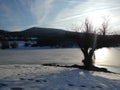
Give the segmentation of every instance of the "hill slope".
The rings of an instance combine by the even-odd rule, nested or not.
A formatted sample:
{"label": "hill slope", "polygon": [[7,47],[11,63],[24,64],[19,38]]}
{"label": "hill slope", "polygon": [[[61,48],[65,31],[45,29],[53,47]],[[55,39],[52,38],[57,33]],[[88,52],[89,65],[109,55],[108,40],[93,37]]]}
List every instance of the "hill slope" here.
{"label": "hill slope", "polygon": [[60,29],[47,28],[43,28],[33,27],[28,29],[27,29],[23,31],[15,32],[11,32],[9,33],[13,36],[20,36],[33,37],[38,37],[51,36],[49,37],[54,36],[59,36],[64,35],[67,31]]}

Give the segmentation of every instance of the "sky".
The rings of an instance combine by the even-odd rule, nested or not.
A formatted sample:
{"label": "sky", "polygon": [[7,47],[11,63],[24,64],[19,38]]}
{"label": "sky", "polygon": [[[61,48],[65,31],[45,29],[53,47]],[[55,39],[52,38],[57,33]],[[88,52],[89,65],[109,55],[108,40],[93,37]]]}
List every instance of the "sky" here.
{"label": "sky", "polygon": [[96,28],[100,27],[104,19],[105,18],[109,19],[109,27],[112,33],[113,32],[119,32],[120,34],[120,0],[0,0],[0,29],[2,29],[10,31],[18,31],[26,29],[32,27],[44,27],[51,28],[68,29],[68,30],[72,29],[73,26],[78,26],[79,28],[82,24],[83,25],[85,19],[87,18],[94,26]]}

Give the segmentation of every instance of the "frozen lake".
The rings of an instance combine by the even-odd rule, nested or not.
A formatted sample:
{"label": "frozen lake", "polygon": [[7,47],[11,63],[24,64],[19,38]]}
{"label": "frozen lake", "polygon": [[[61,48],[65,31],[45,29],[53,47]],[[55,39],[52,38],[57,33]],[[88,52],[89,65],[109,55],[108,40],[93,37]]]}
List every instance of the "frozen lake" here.
{"label": "frozen lake", "polygon": [[[83,57],[82,52],[81,53],[80,49],[39,49],[23,50],[11,50],[7,49],[9,50],[0,50],[0,63],[1,65],[6,64],[36,64],[51,63],[68,64],[78,64],[82,65],[81,60],[82,62]],[[120,48],[104,48],[97,50],[95,53],[96,58],[95,63],[97,65],[103,66],[109,68],[107,69],[111,70],[115,72],[119,72],[120,74]]]}

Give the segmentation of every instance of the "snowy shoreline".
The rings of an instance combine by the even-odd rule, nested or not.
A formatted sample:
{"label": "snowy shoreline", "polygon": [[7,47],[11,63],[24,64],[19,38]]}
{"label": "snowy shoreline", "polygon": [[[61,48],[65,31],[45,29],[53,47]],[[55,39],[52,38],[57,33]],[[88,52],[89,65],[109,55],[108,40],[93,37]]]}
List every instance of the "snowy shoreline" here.
{"label": "snowy shoreline", "polygon": [[19,65],[15,64],[17,65],[0,65],[0,90],[119,90],[120,86],[120,75],[118,74],[108,73],[102,72],[88,71],[80,69],[74,68],[56,67],[52,66],[34,65]]}

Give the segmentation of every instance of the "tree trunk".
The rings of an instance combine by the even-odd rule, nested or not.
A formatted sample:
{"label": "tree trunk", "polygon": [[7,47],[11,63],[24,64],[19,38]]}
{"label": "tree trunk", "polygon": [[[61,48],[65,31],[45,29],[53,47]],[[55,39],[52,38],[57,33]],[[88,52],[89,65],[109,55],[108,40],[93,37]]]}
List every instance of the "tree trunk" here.
{"label": "tree trunk", "polygon": [[83,53],[84,57],[83,61],[82,61],[84,65],[87,69],[91,69],[94,65],[93,64],[93,59],[92,58],[94,54],[94,50],[93,49],[89,50],[89,48],[81,48],[81,49]]}

